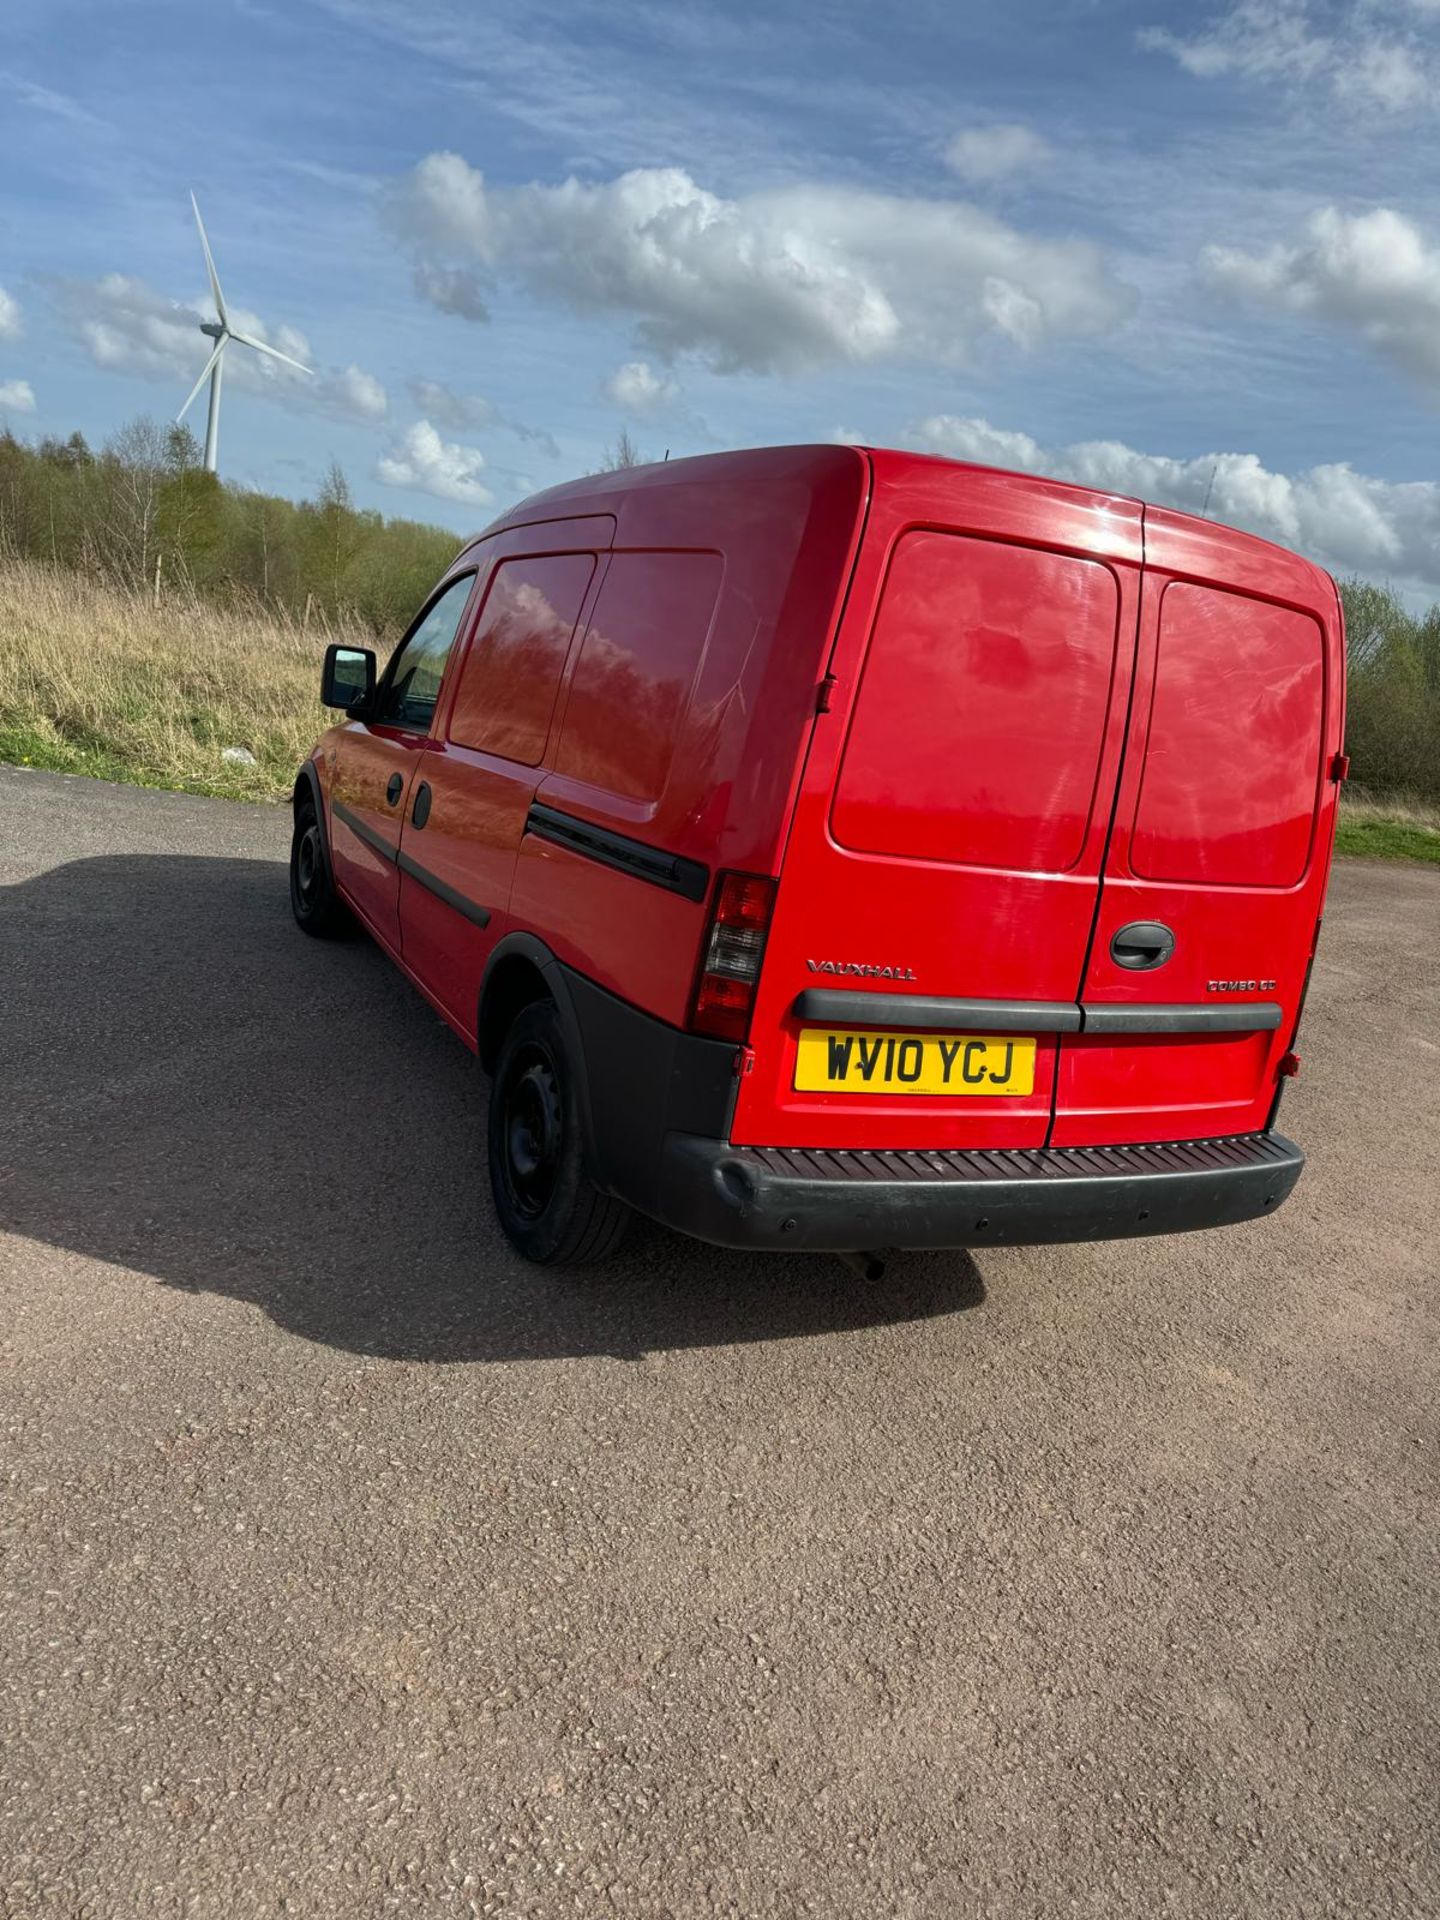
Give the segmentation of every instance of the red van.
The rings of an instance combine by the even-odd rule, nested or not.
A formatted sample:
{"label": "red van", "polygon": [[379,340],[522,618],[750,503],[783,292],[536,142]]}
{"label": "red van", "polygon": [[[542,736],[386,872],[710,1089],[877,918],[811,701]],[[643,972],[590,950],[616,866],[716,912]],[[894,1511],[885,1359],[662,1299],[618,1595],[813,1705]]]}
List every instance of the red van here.
{"label": "red van", "polygon": [[907,453],[821,445],[731,453],[594,476],[526,500],[463,550],[378,678],[372,653],[330,648],[323,697],[346,716],[321,739],[295,784],[292,902],[302,928],[326,935],[356,916],[491,1073],[489,1158],[496,1207],[514,1246],[538,1262],[591,1260],[614,1247],[631,1207],[716,1244],[846,1250],[1097,1239],[1232,1223],[1276,1209],[1297,1181],[1303,1155],[1274,1129],[1321,921],[1343,761],[1343,621],[1334,581],[1314,565],[1251,536],[1121,496]]}

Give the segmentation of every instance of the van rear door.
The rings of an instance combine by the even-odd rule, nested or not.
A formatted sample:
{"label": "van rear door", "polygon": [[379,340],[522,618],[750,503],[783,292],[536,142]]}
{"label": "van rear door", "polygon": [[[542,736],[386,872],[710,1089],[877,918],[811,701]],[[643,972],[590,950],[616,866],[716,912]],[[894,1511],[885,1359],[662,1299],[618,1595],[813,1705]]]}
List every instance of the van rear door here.
{"label": "van rear door", "polygon": [[[1076,996],[1097,907],[1102,856],[1119,765],[1138,618],[1142,508],[1134,501],[955,463],[875,453],[870,511],[792,817],[733,1128],[736,1143],[849,1147],[1042,1146],[1049,1132],[1058,1041],[1080,1022]],[[940,1009],[925,1027],[924,999],[971,1002],[967,1010]],[[829,1060],[846,1062],[843,1089],[827,1082]],[[956,1034],[983,1044],[955,1049]]]}
{"label": "van rear door", "polygon": [[1343,637],[1334,583],[1311,564],[1256,539],[1160,509],[1145,509],[1145,568],[1134,700],[1095,934],[1083,975],[1084,1032],[1061,1040],[1053,1143],[1061,1145],[1200,1139],[1261,1130],[1269,1123],[1281,1059],[1292,1044],[1323,903],[1338,790],[1330,777],[1343,730]]}

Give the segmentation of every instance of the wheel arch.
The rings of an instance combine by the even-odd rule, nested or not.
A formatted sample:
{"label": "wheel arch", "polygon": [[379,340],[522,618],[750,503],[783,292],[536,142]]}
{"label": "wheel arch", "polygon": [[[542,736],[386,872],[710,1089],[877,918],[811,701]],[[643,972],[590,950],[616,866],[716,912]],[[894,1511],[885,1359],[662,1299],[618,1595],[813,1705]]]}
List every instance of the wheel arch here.
{"label": "wheel arch", "polygon": [[589,1073],[582,1029],[563,969],[552,951],[537,936],[518,930],[505,935],[490,954],[482,980],[476,1022],[477,1053],[487,1074],[494,1071],[506,1031],[522,1008],[543,998],[553,1002],[561,1021],[578,1078],[577,1093],[585,1147],[593,1155],[594,1139]]}
{"label": "wheel arch", "polygon": [[313,802],[320,835],[320,843],[327,881],[333,890],[336,885],[329,841],[327,812],[318,772],[313,760],[306,760],[297,772],[291,796],[292,813],[298,813],[302,798],[309,797]]}

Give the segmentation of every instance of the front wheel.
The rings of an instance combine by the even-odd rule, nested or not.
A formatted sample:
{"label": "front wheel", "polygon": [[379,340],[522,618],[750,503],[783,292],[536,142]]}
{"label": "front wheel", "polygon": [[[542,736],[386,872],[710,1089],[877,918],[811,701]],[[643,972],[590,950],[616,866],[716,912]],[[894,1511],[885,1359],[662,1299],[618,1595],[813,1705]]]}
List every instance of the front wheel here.
{"label": "front wheel", "polygon": [[354,922],[335,890],[327,866],[320,825],[313,799],[306,793],[295,807],[290,863],[290,897],[294,918],[304,932],[318,938],[334,938],[350,931]]}
{"label": "front wheel", "polygon": [[494,1204],[506,1237],[525,1258],[538,1264],[581,1265],[599,1262],[614,1251],[624,1234],[630,1211],[622,1202],[600,1192],[585,1171],[576,1071],[557,1009],[547,999],[524,1006],[507,1032],[496,1064],[490,1097],[488,1154]]}

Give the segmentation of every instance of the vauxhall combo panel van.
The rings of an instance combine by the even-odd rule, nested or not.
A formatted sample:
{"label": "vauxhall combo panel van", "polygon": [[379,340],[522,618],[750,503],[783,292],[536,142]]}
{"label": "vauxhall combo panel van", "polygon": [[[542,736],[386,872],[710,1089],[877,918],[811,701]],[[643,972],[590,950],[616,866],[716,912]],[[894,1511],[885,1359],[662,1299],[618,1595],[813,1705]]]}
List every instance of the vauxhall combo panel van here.
{"label": "vauxhall combo panel van", "polygon": [[498,1218],[517,1249],[534,1261],[585,1261],[613,1248],[631,1209],[730,1247],[850,1250],[1080,1240],[1212,1227],[1273,1212],[1293,1189],[1303,1156],[1275,1127],[1320,926],[1343,763],[1343,623],[1334,581],[1311,563],[1250,536],[1126,497],[907,453],[821,445],[731,453],[594,476],[526,500],[460,553],[381,673],[366,650],[330,648],[323,697],[345,717],[320,740],[295,784],[292,902],[301,927],[324,935],[358,919],[477,1055],[492,1078],[488,1152]]}

